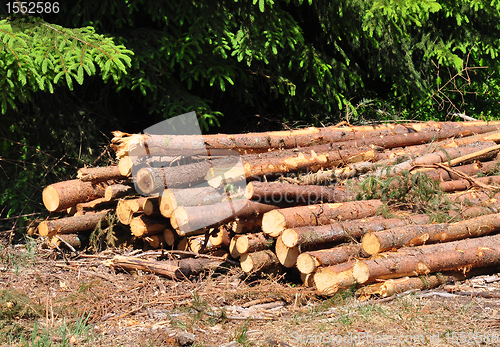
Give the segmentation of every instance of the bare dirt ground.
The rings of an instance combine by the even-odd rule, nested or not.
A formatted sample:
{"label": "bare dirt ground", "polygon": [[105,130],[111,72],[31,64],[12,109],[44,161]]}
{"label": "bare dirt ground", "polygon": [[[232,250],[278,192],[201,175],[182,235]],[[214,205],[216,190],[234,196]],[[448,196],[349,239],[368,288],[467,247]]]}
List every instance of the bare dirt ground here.
{"label": "bare dirt ground", "polygon": [[64,260],[59,252],[43,248],[33,240],[24,245],[0,248],[0,342],[2,346],[270,346],[467,346],[500,345],[500,276],[495,274],[475,277],[452,285],[463,294],[451,294],[443,288],[401,295],[394,298],[383,298],[360,301],[349,290],[330,298],[319,296],[311,289],[301,285],[293,275],[268,277],[248,276],[237,267],[200,275],[187,281],[175,281],[139,271],[130,273],[115,270],[103,265],[103,261],[122,251],[108,251],[93,255],[66,255]]}

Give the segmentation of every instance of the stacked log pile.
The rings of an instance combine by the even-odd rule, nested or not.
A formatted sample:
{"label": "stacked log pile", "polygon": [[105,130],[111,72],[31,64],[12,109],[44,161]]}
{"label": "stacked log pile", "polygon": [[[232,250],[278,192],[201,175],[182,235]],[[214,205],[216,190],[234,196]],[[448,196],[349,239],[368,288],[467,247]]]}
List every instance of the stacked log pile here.
{"label": "stacked log pile", "polygon": [[[500,205],[498,191],[500,176],[494,176],[500,165],[497,155],[500,150],[500,122],[432,122],[412,124],[311,128],[301,130],[235,135],[145,135],[116,132],[112,144],[118,159],[117,166],[80,169],[77,179],[49,185],[43,192],[43,202],[50,212],[65,212],[69,215],[39,223],[39,235],[51,238],[56,245],[62,242],[77,246],[92,230],[106,222],[106,216],[114,212],[120,223],[129,227],[131,236],[144,239],[152,248],[195,252],[215,255],[207,263],[219,265],[225,259],[239,260],[242,270],[249,273],[291,268],[299,269],[305,285],[315,286],[320,294],[331,295],[342,289],[358,285],[360,295],[390,295],[400,290],[411,288],[425,288],[442,284],[446,277],[438,274],[447,271],[468,271],[473,268],[485,268],[500,264]],[[428,214],[393,205],[390,217],[380,212],[388,207],[386,197],[358,200],[361,184],[369,179],[389,185],[388,190],[399,190],[402,180],[391,181],[391,177],[405,177],[415,186],[424,172],[427,179],[436,183],[446,200],[462,208],[449,210],[447,221],[438,223]],[[110,266],[141,269],[176,278],[184,278],[195,271],[180,262],[150,262],[120,257],[109,262]]]}

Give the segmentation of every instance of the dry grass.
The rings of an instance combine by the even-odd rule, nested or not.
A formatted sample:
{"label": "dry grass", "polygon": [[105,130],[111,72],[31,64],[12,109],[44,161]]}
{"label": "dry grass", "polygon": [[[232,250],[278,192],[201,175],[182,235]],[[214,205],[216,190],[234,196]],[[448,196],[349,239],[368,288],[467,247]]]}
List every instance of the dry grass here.
{"label": "dry grass", "polygon": [[[29,246],[1,249],[0,294],[0,344],[5,345],[71,346],[171,346],[179,345],[186,333],[192,334],[194,346],[221,346],[235,340],[235,346],[300,346],[351,345],[352,340],[356,346],[394,345],[461,346],[467,339],[469,345],[479,345],[486,334],[497,334],[500,341],[500,302],[496,299],[466,296],[446,297],[435,296],[423,297],[418,293],[409,294],[384,302],[377,301],[359,302],[349,290],[330,298],[317,296],[311,289],[293,283],[296,279],[292,274],[270,277],[247,276],[237,267],[218,273],[206,273],[186,281],[175,281],[142,272],[131,273],[117,272],[103,265],[102,260],[112,257],[116,251],[69,259],[67,264],[55,251]],[[463,289],[500,293],[500,282],[481,283],[479,278],[463,282]],[[390,343],[374,340],[385,336],[422,336],[423,340],[416,343]],[[353,336],[348,344],[324,343],[340,336]],[[264,304],[274,302],[277,307],[272,309]],[[439,332],[439,343],[435,338]],[[435,293],[445,293],[438,289]]]}

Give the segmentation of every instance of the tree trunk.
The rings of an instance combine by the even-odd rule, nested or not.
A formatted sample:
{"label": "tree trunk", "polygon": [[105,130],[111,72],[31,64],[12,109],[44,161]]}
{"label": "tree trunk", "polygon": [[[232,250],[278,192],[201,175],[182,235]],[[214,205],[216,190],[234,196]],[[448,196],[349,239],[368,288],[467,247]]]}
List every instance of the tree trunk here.
{"label": "tree trunk", "polygon": [[245,197],[249,199],[264,203],[271,203],[275,204],[285,202],[300,205],[306,204],[307,205],[323,202],[343,202],[349,200],[353,194],[348,194],[346,188],[329,188],[324,186],[312,185],[298,185],[286,183],[277,183],[257,182],[248,182]]}
{"label": "tree trunk", "polygon": [[195,187],[197,188],[173,189],[165,189],[162,194],[160,200],[160,210],[163,216],[167,218],[170,218],[173,211],[180,206],[190,206],[211,205],[220,202],[225,198],[217,190],[211,187]]}
{"label": "tree trunk", "polygon": [[314,273],[313,280],[316,288],[321,295],[333,295],[341,288],[346,288],[352,286],[355,282],[353,272],[353,268],[356,263],[356,260],[351,260],[346,262],[326,267],[321,267]]}
{"label": "tree trunk", "polygon": [[343,263],[358,258],[367,258],[369,255],[363,251],[361,244],[350,244],[348,245],[337,246],[332,248],[306,252],[300,254],[297,259],[297,267],[301,273],[308,274],[314,273],[319,266],[329,266]]}
{"label": "tree trunk", "polygon": [[253,233],[262,231],[261,227],[262,225],[262,215],[257,216],[257,217],[249,219],[240,219],[238,218],[234,221],[230,223],[232,231],[236,234],[240,234]]}
{"label": "tree trunk", "polygon": [[100,221],[104,219],[109,210],[93,213],[89,213],[79,216],[75,216],[46,221],[41,222],[38,226],[38,232],[40,236],[46,236],[51,237],[57,234],[70,234],[93,229],[98,225]]}
{"label": "tree trunk", "polygon": [[274,240],[267,239],[263,233],[258,233],[254,234],[247,234],[241,235],[237,238],[236,245],[237,252],[241,254],[251,253],[263,250],[269,249],[274,245]]}
{"label": "tree trunk", "polygon": [[377,211],[383,204],[380,200],[367,200],[365,201],[355,201],[342,203],[326,204],[322,204],[306,206],[293,207],[271,211],[264,214],[262,222],[262,230],[267,234],[273,237],[278,237],[286,229],[310,225],[314,226],[328,224],[341,220],[349,220],[367,217],[375,215]]}
{"label": "tree trunk", "polygon": [[120,180],[128,178],[121,174],[119,169],[117,165],[113,165],[111,166],[100,167],[90,168],[83,168],[79,169],[77,174],[77,178],[85,182],[92,182],[94,183],[111,180]]}
{"label": "tree trunk", "polygon": [[257,252],[251,253],[247,253],[240,256],[240,264],[243,271],[247,273],[250,273],[263,270],[274,266],[278,266],[279,262],[275,254],[270,250],[265,250]]}
{"label": "tree trunk", "polygon": [[229,246],[231,239],[231,235],[229,226],[226,224],[224,224],[215,229],[214,231],[210,233],[209,238],[210,241],[214,246],[218,246],[229,247]]}
{"label": "tree trunk", "polygon": [[99,210],[113,208],[117,205],[117,201],[108,201],[103,197],[104,198],[99,198],[88,202],[82,203],[78,203],[75,207],[77,212],[83,213],[86,212],[92,212],[96,210]]}
{"label": "tree trunk", "polygon": [[[456,180],[444,182],[440,182],[440,189],[445,192],[452,192],[468,190],[474,187],[474,185],[471,181],[464,179]],[[474,179],[485,185],[500,184],[500,176],[490,176],[486,177],[479,177]]]}
{"label": "tree trunk", "polygon": [[116,209],[116,215],[120,223],[124,225],[130,225],[130,223],[134,215],[134,213],[130,207],[127,203],[127,201],[122,199],[118,201]]}
{"label": "tree trunk", "polygon": [[169,227],[168,220],[161,218],[157,218],[142,215],[132,218],[130,223],[130,227],[131,231],[134,236],[141,237],[162,233],[165,229]]}
{"label": "tree trunk", "polygon": [[111,183],[105,182],[94,183],[90,182],[84,182],[78,179],[59,182],[48,186],[44,189],[42,195],[44,206],[51,212],[61,211],[67,209],[68,207],[75,206],[79,203],[82,203],[104,197],[106,187]]}
{"label": "tree trunk", "polygon": [[347,242],[353,240],[358,240],[368,232],[379,231],[407,225],[412,224],[425,224],[430,221],[430,217],[424,214],[418,215],[406,216],[403,218],[398,218],[384,219],[378,216],[364,219],[346,222],[335,222],[331,224],[316,226],[307,226],[285,229],[281,235],[283,242],[287,247],[319,245],[326,243],[338,243]]}
{"label": "tree trunk", "polygon": [[206,227],[210,227],[226,223],[236,218],[252,218],[269,211],[278,208],[277,206],[263,204],[249,200],[242,199],[219,203],[208,206],[193,206],[179,207],[173,211],[170,221],[172,225],[177,231],[180,236],[184,236],[188,232]]}
{"label": "tree trunk", "polygon": [[447,242],[454,241],[466,238],[483,236],[500,230],[500,214],[493,214],[449,224],[448,223],[438,224],[415,225],[390,229],[385,231],[368,233],[363,237],[362,242],[363,248],[367,253],[371,255],[393,249],[400,248],[404,246],[412,246],[421,245],[426,243]]}
{"label": "tree trunk", "polygon": [[190,272],[188,269],[183,269],[176,265],[170,261],[157,261],[117,255],[112,259],[105,262],[105,265],[112,267],[129,271],[133,271],[140,270],[165,276],[175,279],[186,279]]}
{"label": "tree trunk", "polygon": [[130,186],[128,185],[118,184],[114,184],[107,187],[106,187],[105,191],[104,198],[106,201],[110,201],[116,199],[121,198],[130,194],[134,193],[134,189]]}

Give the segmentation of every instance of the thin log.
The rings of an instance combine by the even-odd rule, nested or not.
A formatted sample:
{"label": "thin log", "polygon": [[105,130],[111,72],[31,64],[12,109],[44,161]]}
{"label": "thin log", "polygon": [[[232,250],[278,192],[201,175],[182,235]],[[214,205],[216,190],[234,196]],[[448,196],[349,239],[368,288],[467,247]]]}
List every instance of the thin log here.
{"label": "thin log", "polygon": [[134,213],[130,207],[127,203],[127,201],[122,199],[118,201],[116,209],[116,214],[119,221],[121,223],[125,225],[130,225],[130,223],[134,215]]}
{"label": "thin log", "polygon": [[311,225],[320,225],[332,223],[336,221],[358,219],[375,215],[377,211],[383,204],[380,200],[368,200],[364,201],[354,201],[342,203],[326,204],[319,204],[315,205],[294,207],[276,210],[265,213],[262,220],[262,228],[263,232],[273,237],[278,237],[285,229]]}
{"label": "thin log", "polygon": [[238,234],[253,233],[262,231],[261,227],[262,225],[262,215],[249,219],[241,219],[237,218],[235,221],[231,222],[231,230],[236,234]]}
{"label": "thin log", "polygon": [[441,242],[449,242],[467,238],[484,236],[500,230],[500,214],[495,214],[478,217],[454,223],[449,223],[420,225],[416,225],[390,229],[385,231],[368,233],[363,236],[362,243],[364,251],[371,255],[393,249],[400,248],[404,246],[413,246]]}
{"label": "thin log", "polygon": [[166,228],[163,232],[163,237],[167,245],[167,246],[172,247],[175,243],[177,241],[178,237],[177,233],[170,228]]}
{"label": "thin log", "polygon": [[[450,160],[449,165],[450,166],[455,166],[459,164],[473,160],[479,160],[485,158],[485,155],[487,155],[486,158],[488,158],[497,154],[500,149],[500,145],[494,145],[487,148],[479,150],[469,154],[464,155],[460,157]],[[489,143],[493,143],[491,142],[486,142]]]}
{"label": "thin log", "polygon": [[109,210],[93,213],[89,213],[79,216],[75,216],[46,221],[41,222],[38,226],[38,232],[40,236],[46,236],[51,237],[57,234],[71,234],[94,229],[98,225],[100,221],[104,219]]}
{"label": "thin log", "polygon": [[219,203],[208,206],[193,206],[179,207],[174,210],[170,219],[172,225],[177,231],[180,236],[184,236],[188,232],[206,227],[210,227],[226,223],[236,218],[252,218],[279,207],[272,205],[263,204],[249,200],[242,199]]}
{"label": "thin log", "polygon": [[[496,171],[499,169],[500,165],[496,159],[492,161],[482,162],[478,162],[461,166],[454,167],[454,169],[462,173],[472,176],[480,174],[487,174],[492,171]],[[463,178],[453,172],[451,172],[442,168],[434,169],[436,168],[420,168],[416,169],[412,169],[409,173],[415,174],[418,172],[425,172],[431,179],[436,180],[445,181],[462,179]]]}
{"label": "thin log", "polygon": [[412,215],[399,218],[383,219],[379,217],[373,217],[359,220],[344,222],[336,222],[329,224],[317,226],[307,226],[285,229],[282,233],[282,239],[284,244],[288,247],[317,245],[327,243],[340,243],[352,240],[358,240],[364,235],[369,232],[374,232],[412,224],[426,224],[430,222],[430,217],[424,213],[419,215]]}
{"label": "thin log", "polygon": [[365,252],[364,252],[361,244],[349,244],[332,248],[305,252],[300,254],[297,259],[296,265],[300,272],[306,274],[314,273],[319,266],[329,266],[343,263],[358,258],[365,258],[370,256]]}
{"label": "thin log", "polygon": [[[456,180],[444,182],[440,182],[440,189],[445,192],[451,192],[462,191],[471,189],[474,185],[470,180],[464,179]],[[480,182],[485,185],[500,184],[500,176],[488,176],[490,177],[485,177],[473,178]]]}
{"label": "thin log", "polygon": [[258,233],[254,234],[248,234],[240,235],[237,239],[236,243],[236,247],[237,251],[241,254],[250,253],[263,250],[269,249],[274,245],[274,240],[268,239],[266,238],[264,233]]}
{"label": "thin log", "polygon": [[240,264],[243,271],[247,273],[250,273],[263,270],[271,267],[279,265],[279,262],[276,256],[272,251],[268,250],[264,250],[257,252],[251,253],[247,253],[240,256]]}
{"label": "thin log", "polygon": [[217,190],[211,187],[194,187],[196,188],[174,189],[165,189],[160,198],[160,210],[162,215],[167,218],[170,218],[173,211],[180,206],[192,206],[209,205],[221,202],[224,198]]}
{"label": "thin log", "polygon": [[114,184],[107,187],[106,187],[105,191],[104,198],[106,201],[110,201],[116,199],[121,198],[130,194],[134,192],[133,188],[131,186],[122,184]]}
{"label": "thin log", "polygon": [[88,241],[88,236],[82,233],[78,234],[61,234],[57,235],[57,234],[52,237],[50,241],[50,244],[55,246],[60,247],[66,243],[68,244],[75,249],[80,249],[84,243]]}
{"label": "thin log", "polygon": [[227,224],[220,226],[210,233],[209,238],[210,242],[215,246],[217,246],[228,247],[230,243],[231,239],[231,235],[230,228]]}
{"label": "thin log", "polygon": [[410,290],[422,290],[435,288],[446,283],[451,279],[447,276],[439,275],[427,275],[429,276],[411,277],[405,277],[396,279],[392,279],[359,288],[355,294],[364,298],[374,295],[378,295],[382,297],[388,297],[399,293],[403,293]]}
{"label": "thin log", "polygon": [[190,270],[183,269],[171,262],[167,261],[157,261],[138,258],[121,256],[117,255],[114,258],[104,262],[105,265],[110,267],[132,271],[140,270],[165,276],[174,279],[185,279],[189,274]]}
{"label": "thin log", "polygon": [[240,258],[241,254],[238,252],[236,247],[237,243],[237,239],[238,239],[240,235],[236,235],[231,239],[229,247],[229,253],[232,258],[236,259]]}
{"label": "thin log", "polygon": [[131,232],[134,236],[141,237],[162,233],[165,229],[169,227],[168,220],[162,218],[158,218],[142,215],[132,218],[130,225]]}
{"label": "thin log", "polygon": [[103,197],[88,202],[82,203],[78,203],[76,206],[76,211],[79,212],[85,212],[92,211],[100,209],[107,209],[116,207],[117,203],[117,201],[111,201],[105,200],[107,199]]}
{"label": "thin log", "polygon": [[162,249],[166,248],[167,244],[164,238],[163,233],[159,233],[159,234],[150,235],[145,237],[144,239],[148,242],[152,249]]}
{"label": "thin log", "polygon": [[297,259],[300,253],[299,247],[288,248],[283,242],[280,235],[276,240],[275,246],[275,250],[276,256],[281,264],[286,268],[290,268],[295,266]]}
{"label": "thin log", "polygon": [[117,165],[110,166],[90,168],[83,168],[79,169],[77,174],[77,178],[85,182],[92,182],[94,183],[111,180],[118,180],[125,179],[128,177],[121,174]]}
{"label": "thin log", "polygon": [[78,204],[104,197],[105,190],[109,183],[105,182],[94,183],[90,182],[84,182],[78,179],[55,183],[44,188],[42,195],[44,206],[51,212],[61,211]]}

